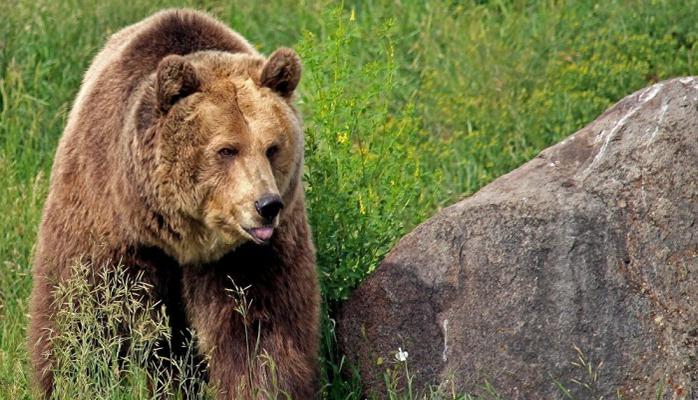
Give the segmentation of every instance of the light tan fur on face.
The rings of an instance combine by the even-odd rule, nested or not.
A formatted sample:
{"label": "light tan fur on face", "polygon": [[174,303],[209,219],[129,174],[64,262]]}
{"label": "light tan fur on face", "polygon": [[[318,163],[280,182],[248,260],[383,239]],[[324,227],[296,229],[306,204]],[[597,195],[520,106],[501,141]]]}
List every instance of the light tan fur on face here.
{"label": "light tan fur on face", "polygon": [[[302,136],[299,117],[288,101],[267,88],[259,87],[255,79],[262,64],[258,57],[239,54],[234,55],[212,52],[202,52],[189,56],[203,85],[185,104],[178,105],[183,113],[184,124],[170,124],[160,136],[168,138],[161,143],[163,153],[175,159],[164,163],[179,170],[179,175],[190,178],[177,182],[177,188],[171,193],[192,193],[191,199],[179,200],[177,204],[189,204],[191,208],[183,211],[191,214],[190,237],[171,246],[175,257],[182,263],[198,263],[212,261],[252,238],[246,230],[266,225],[255,209],[255,201],[267,194],[278,194],[286,201],[292,197],[289,188],[297,168],[302,163]],[[223,157],[219,153],[224,147],[238,152],[232,157]],[[278,227],[283,211],[273,221],[273,227]],[[162,175],[173,176],[171,168],[164,168]],[[267,151],[274,146],[277,150],[271,157],[267,157]]]}

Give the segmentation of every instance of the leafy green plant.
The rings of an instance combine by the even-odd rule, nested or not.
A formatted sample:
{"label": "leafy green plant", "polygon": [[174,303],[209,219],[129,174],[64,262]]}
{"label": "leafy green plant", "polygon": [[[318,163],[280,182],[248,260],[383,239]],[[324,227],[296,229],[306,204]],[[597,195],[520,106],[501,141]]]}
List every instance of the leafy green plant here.
{"label": "leafy green plant", "polygon": [[[423,158],[430,154],[429,144],[414,112],[414,106],[408,103],[395,110],[389,99],[404,88],[395,77],[396,72],[393,24],[391,20],[369,31],[360,31],[353,13],[348,14],[338,7],[326,13],[325,20],[335,27],[327,37],[321,38],[307,31],[297,47],[306,67],[302,98],[306,128],[306,190],[311,221],[318,249],[318,260],[326,298],[335,301],[341,299],[373,269],[397,238],[425,215],[414,211],[427,208],[428,199],[423,196],[423,182],[433,175],[423,170]],[[369,42],[378,47],[376,59],[368,62],[352,57],[352,49]]]}

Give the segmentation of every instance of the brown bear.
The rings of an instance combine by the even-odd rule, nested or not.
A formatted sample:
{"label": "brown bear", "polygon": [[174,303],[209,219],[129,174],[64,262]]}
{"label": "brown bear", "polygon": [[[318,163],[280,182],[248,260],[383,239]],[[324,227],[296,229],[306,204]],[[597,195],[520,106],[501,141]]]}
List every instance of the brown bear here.
{"label": "brown bear", "polygon": [[[57,149],[35,255],[28,344],[39,388],[49,398],[53,389],[51,342],[55,328],[54,287],[69,278],[77,260],[86,261],[95,269],[109,268],[119,262],[132,274],[140,273],[151,287],[152,300],[165,304],[174,336],[188,329],[195,332],[199,352],[207,362],[206,376],[221,398],[251,397],[250,392],[238,393],[251,371],[262,367],[259,360],[246,358],[245,327],[252,327],[259,346],[276,364],[275,388],[297,399],[310,399],[316,392],[320,300],[314,250],[307,221],[302,183],[304,145],[301,119],[292,101],[301,73],[300,60],[294,51],[282,47],[265,59],[243,37],[207,15],[191,10],[166,10],[115,33],[88,69]],[[237,300],[228,293],[233,286],[248,287],[247,298],[251,300],[246,320],[235,310]],[[252,384],[263,388],[269,384],[261,377]]]}

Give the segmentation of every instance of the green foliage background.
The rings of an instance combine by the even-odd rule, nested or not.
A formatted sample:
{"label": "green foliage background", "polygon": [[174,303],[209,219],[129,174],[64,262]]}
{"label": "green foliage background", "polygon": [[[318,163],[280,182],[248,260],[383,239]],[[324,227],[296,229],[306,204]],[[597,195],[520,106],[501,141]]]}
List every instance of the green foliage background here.
{"label": "green foliage background", "polygon": [[[404,233],[439,209],[467,195],[536,155],[539,151],[579,129],[624,96],[655,81],[695,72],[698,30],[693,14],[697,1],[485,1],[301,1],[158,1],[133,0],[127,7],[120,2],[23,0],[0,3],[0,282],[0,399],[29,398],[24,342],[28,296],[31,285],[31,257],[54,151],[83,72],[108,35],[164,7],[185,6],[207,10],[246,37],[267,54],[282,45],[296,47],[305,64],[299,103],[306,122],[306,186],[310,216],[318,251],[319,267],[329,316]],[[358,398],[357,381],[347,382],[338,376],[342,358],[334,349],[332,322],[326,317],[323,355],[325,398]]]}

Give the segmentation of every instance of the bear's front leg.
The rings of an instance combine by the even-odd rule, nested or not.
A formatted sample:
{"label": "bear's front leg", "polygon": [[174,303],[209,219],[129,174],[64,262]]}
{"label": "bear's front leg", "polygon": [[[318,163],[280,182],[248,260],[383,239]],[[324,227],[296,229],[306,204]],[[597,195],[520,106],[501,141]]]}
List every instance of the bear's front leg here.
{"label": "bear's front leg", "polygon": [[34,280],[30,304],[30,317],[28,332],[28,347],[34,374],[33,379],[42,399],[50,399],[53,389],[53,369],[54,362],[52,356],[51,337],[53,332],[56,332],[55,325],[50,316],[56,313],[52,295],[53,287],[45,276],[38,273]]}
{"label": "bear's front leg", "polygon": [[[277,275],[268,275],[258,281],[239,274],[222,274],[218,270],[192,269],[185,272],[183,290],[188,317],[198,339],[199,349],[207,357],[209,382],[217,390],[219,399],[253,399],[274,397],[300,399],[311,399],[315,397],[317,386],[317,367],[318,335],[317,324],[319,301],[314,286],[308,296],[299,296],[297,283],[285,280],[284,273]],[[233,284],[240,281],[244,287]]]}

